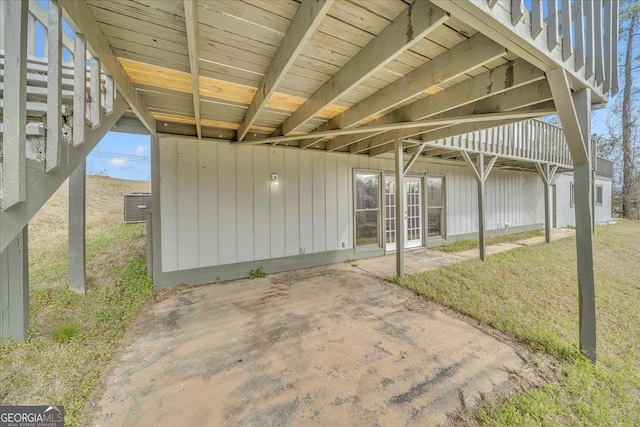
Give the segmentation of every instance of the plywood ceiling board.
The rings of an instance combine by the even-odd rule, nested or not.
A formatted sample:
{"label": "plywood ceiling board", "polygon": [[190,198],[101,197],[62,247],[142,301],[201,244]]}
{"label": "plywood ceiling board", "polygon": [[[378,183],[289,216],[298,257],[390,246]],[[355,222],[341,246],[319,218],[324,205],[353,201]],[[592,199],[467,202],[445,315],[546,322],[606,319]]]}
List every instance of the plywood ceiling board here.
{"label": "plywood ceiling board", "polygon": [[205,8],[216,10],[229,15],[244,19],[266,28],[284,33],[286,33],[294,14],[287,18],[274,13],[267,9],[260,8],[242,1],[221,1],[199,0],[199,4]]}
{"label": "plywood ceiling board", "polygon": [[329,16],[333,16],[343,22],[368,33],[375,35],[379,34],[395,17],[388,18],[378,15],[359,5],[343,1],[337,1],[329,12]]}
{"label": "plywood ceiling board", "polygon": [[364,0],[349,0],[350,2],[370,11],[371,12],[391,20],[395,19],[407,6],[407,4],[401,0],[378,1]]}
{"label": "plywood ceiling board", "polygon": [[232,83],[256,87],[260,82],[262,78],[260,74],[247,72],[243,70],[239,70],[234,68],[222,65],[216,64],[200,60],[200,74],[201,76],[213,78],[231,82]]}
{"label": "plywood ceiling board", "polygon": [[163,26],[174,30],[186,32],[184,20],[184,16],[178,16],[134,2],[126,1],[118,1],[88,0],[87,3],[97,21],[100,15],[102,21],[106,14],[110,13],[115,15],[108,19],[119,19],[116,15],[127,16],[138,21],[140,26],[144,23]]}
{"label": "plywood ceiling board", "polygon": [[253,23],[245,19],[241,19],[201,6],[198,10],[198,21],[201,27],[206,26],[211,27],[234,34],[243,38],[274,46],[278,46],[284,36],[284,32],[272,30]]}

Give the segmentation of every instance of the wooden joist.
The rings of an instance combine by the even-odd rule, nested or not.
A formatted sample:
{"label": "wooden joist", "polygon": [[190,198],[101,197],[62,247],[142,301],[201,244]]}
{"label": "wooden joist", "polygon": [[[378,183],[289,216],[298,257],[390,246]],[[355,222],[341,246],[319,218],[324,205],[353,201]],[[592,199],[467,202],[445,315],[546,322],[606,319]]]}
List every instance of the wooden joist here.
{"label": "wooden joist", "polygon": [[278,133],[288,135],[335,101],[347,91],[356,86],[409,48],[447,20],[448,16],[445,12],[427,0],[418,0],[408,7],[376,37],[342,67],[298,109],[283,123]]}
{"label": "wooden joist", "polygon": [[297,12],[268,69],[239,127],[237,139],[241,141],[245,136],[249,129],[276,89],[302,50],[309,39],[333,4],[335,0],[322,0],[318,2],[314,1],[302,2]]}
{"label": "wooden joist", "polygon": [[198,138],[201,138],[200,97],[199,90],[199,77],[200,73],[199,64],[198,33],[198,16],[196,0],[184,0],[184,9],[185,21],[188,43],[189,59],[193,98],[195,121],[196,129]]}

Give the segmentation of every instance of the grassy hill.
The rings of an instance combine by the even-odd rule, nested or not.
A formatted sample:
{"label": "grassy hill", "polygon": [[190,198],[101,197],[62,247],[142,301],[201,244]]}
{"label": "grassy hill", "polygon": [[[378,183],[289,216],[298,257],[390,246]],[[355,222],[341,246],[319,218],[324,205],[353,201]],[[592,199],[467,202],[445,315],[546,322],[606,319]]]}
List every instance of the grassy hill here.
{"label": "grassy hill", "polygon": [[144,224],[123,224],[123,196],[127,193],[150,190],[150,183],[119,180],[91,175],[87,180],[87,269],[88,289],[85,296],[68,289],[68,184],[64,184],[32,220],[29,225],[30,275],[30,322],[28,339],[24,342],[0,345],[0,405],[34,405],[53,404],[66,406],[66,425],[79,425],[82,410],[86,405],[104,368],[112,357],[122,336],[142,305],[152,297],[152,284],[146,273],[146,244]]}

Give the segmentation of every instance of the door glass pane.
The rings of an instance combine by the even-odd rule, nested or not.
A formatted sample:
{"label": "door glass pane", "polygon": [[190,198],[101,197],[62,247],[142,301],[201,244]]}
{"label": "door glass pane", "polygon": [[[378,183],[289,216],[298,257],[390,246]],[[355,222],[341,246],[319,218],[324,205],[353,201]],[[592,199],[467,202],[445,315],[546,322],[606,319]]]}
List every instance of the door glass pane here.
{"label": "door glass pane", "polygon": [[428,236],[432,237],[433,236],[441,236],[442,234],[441,224],[442,214],[442,208],[428,208],[428,216],[427,220],[428,224]]}
{"label": "door glass pane", "polygon": [[443,179],[440,177],[427,177],[427,194],[428,206],[443,206],[443,202],[442,185]]}
{"label": "door glass pane", "polygon": [[376,244],[378,243],[378,221],[379,211],[362,211],[360,212],[356,212],[356,246]]}
{"label": "door glass pane", "polygon": [[356,176],[356,209],[377,209],[379,206],[379,174],[374,174],[358,173]]}
{"label": "door glass pane", "polygon": [[407,235],[406,237],[407,241],[417,241],[421,240],[421,217],[420,210],[421,206],[420,193],[420,183],[416,181],[408,181],[406,184],[406,204],[407,216],[406,225]]}

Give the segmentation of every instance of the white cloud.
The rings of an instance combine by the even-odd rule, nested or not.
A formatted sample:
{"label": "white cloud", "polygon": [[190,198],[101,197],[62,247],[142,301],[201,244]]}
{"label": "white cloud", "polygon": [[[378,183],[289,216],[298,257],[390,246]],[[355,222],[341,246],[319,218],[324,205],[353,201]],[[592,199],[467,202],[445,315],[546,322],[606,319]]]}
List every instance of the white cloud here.
{"label": "white cloud", "polygon": [[147,147],[140,145],[136,147],[135,155],[140,156],[145,156],[147,151]]}
{"label": "white cloud", "polygon": [[108,164],[113,167],[117,169],[122,169],[127,168],[131,166],[129,162],[126,158],[118,157],[120,158],[115,158],[108,161]]}

